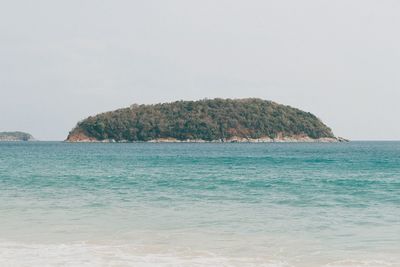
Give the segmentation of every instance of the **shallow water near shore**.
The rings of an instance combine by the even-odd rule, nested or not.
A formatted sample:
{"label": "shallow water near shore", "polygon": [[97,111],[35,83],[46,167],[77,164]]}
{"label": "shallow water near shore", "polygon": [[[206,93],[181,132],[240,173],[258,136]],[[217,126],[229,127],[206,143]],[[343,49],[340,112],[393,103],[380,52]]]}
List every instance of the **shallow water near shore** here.
{"label": "shallow water near shore", "polygon": [[325,144],[315,143],[267,143],[263,144],[227,143],[216,144],[168,143],[153,144],[149,143],[99,144],[48,142],[22,143],[10,142],[0,144],[0,266],[275,266],[313,267],[360,266],[400,266],[400,142],[358,142]]}

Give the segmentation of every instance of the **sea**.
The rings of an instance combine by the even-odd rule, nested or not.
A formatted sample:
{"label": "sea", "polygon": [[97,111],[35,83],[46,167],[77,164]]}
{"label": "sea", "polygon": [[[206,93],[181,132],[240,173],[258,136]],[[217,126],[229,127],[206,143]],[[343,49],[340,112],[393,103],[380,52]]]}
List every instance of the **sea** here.
{"label": "sea", "polygon": [[28,267],[59,266],[244,266],[289,267],[363,267],[400,266],[400,142],[298,143],[75,143],[53,142],[2,142],[0,146],[0,266],[24,266]]}

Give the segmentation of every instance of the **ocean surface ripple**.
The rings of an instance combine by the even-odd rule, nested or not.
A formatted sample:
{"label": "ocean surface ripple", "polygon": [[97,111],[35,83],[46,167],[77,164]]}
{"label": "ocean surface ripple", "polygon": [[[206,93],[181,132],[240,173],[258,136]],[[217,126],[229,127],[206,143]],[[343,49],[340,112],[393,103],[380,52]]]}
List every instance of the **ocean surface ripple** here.
{"label": "ocean surface ripple", "polygon": [[0,266],[232,266],[313,267],[400,266],[400,142],[358,142],[331,144],[282,143],[262,144],[152,144],[148,143],[104,144],[76,144],[57,142],[7,142],[0,145]]}

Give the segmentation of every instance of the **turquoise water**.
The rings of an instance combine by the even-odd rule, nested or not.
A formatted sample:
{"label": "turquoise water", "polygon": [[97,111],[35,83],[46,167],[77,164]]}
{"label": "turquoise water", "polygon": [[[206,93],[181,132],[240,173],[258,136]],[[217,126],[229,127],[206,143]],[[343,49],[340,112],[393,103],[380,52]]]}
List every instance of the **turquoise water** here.
{"label": "turquoise water", "polygon": [[279,266],[311,267],[316,266],[400,266],[400,142],[358,142],[331,144],[123,144],[76,144],[53,142],[35,142],[31,143],[0,143],[0,266]]}

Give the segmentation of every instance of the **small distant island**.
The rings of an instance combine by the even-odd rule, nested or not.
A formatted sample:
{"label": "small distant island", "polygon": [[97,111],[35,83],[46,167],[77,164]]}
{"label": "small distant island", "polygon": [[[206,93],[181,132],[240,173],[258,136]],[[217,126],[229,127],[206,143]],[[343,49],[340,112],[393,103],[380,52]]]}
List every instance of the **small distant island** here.
{"label": "small distant island", "polygon": [[208,99],[196,101],[178,101],[170,103],[164,103],[149,105],[141,105],[135,104],[129,107],[92,116],[80,122],[69,134],[66,141],[71,142],[339,142],[348,140],[335,137],[331,129],[313,114],[288,106],[265,100],[253,98],[245,99]]}
{"label": "small distant island", "polygon": [[31,134],[23,132],[16,131],[14,132],[0,132],[0,141],[35,141],[34,137]]}

